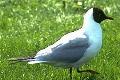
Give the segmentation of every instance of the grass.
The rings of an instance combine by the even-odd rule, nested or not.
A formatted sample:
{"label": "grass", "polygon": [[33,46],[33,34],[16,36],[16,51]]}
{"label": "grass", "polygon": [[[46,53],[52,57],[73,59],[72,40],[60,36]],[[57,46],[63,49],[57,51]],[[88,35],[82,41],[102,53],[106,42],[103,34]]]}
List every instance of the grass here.
{"label": "grass", "polygon": [[[10,65],[7,60],[8,59],[12,57],[19,57],[32,56],[38,51],[52,44],[59,39],[60,39],[60,37],[69,32],[79,29],[82,24],[84,11],[82,11],[82,6],[80,7],[72,1],[70,0],[66,1],[67,6],[64,9],[62,1],[52,0],[18,0],[0,0],[0,80],[69,80],[68,70],[61,68],[57,68],[52,66],[41,64],[29,65],[26,63],[21,63],[13,65]],[[113,18],[114,16],[114,21],[104,21],[101,25],[103,29],[103,45],[102,49],[99,54],[86,65],[83,66],[79,69],[92,69],[97,71],[101,73],[102,74],[97,75],[85,74],[86,73],[80,74],[78,74],[74,69],[73,74],[73,79],[76,80],[120,80],[120,27],[120,21],[119,23],[120,18],[119,9],[120,9],[118,0],[114,1],[115,0],[110,0],[105,3],[107,1],[95,1],[93,2],[89,0],[85,2],[85,6],[88,8],[94,5],[96,6],[104,9],[109,16],[110,14]]]}

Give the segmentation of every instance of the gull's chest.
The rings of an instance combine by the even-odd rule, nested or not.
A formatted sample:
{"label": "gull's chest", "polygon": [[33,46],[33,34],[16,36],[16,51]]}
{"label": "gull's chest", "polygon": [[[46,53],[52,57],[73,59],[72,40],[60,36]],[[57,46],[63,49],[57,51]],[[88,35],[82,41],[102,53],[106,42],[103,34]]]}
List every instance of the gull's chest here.
{"label": "gull's chest", "polygon": [[100,49],[102,45],[102,31],[100,26],[96,26],[98,27],[93,27],[93,29],[91,29],[91,30],[87,32],[87,34],[89,37],[89,41],[90,45],[85,54],[87,56],[91,57],[96,55]]}
{"label": "gull's chest", "polygon": [[98,37],[93,36],[95,37],[93,38],[92,36],[89,40],[90,45],[89,48],[87,50],[85,55],[89,56],[90,57],[95,56],[100,49],[102,45],[102,36]]}
{"label": "gull's chest", "polygon": [[90,60],[90,59],[96,55],[98,55],[96,54],[100,51],[102,44],[102,33],[101,26],[99,24],[95,23],[93,24],[88,25],[90,26],[84,26],[85,33],[89,40],[88,39],[88,43],[91,45],[86,49],[86,53],[85,51],[84,56],[75,63],[73,64],[76,66],[81,65],[85,63]]}
{"label": "gull's chest", "polygon": [[97,38],[93,37],[95,38],[94,40],[91,36],[89,40],[90,46],[89,47],[84,54],[84,56],[79,60],[75,63],[73,64],[75,67],[79,67],[78,66],[83,64],[89,61],[92,57],[96,56],[99,51],[100,51],[102,44],[102,36],[100,37],[95,37]]}

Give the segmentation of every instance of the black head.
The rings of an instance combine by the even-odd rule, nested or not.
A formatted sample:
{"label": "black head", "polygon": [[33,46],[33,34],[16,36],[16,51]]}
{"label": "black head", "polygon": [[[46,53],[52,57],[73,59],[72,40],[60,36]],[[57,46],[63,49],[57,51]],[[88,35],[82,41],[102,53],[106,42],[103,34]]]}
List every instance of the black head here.
{"label": "black head", "polygon": [[105,14],[101,9],[97,8],[93,8],[93,17],[94,19],[97,23],[101,23],[103,20],[108,19],[112,20],[114,19],[105,15]]}

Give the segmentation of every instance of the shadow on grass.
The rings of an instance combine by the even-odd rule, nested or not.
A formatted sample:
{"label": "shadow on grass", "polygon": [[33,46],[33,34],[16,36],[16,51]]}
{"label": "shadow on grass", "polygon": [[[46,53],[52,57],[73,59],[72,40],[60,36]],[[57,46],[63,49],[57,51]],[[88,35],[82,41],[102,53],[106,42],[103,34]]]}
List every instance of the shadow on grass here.
{"label": "shadow on grass", "polygon": [[72,80],[93,80],[98,80],[98,77],[95,75],[88,75],[90,76],[86,75],[82,76],[84,75],[80,76],[79,75],[79,79],[78,78],[78,76]]}
{"label": "shadow on grass", "polygon": [[88,76],[87,79],[82,79],[85,80],[98,80],[96,76],[97,75],[90,75],[92,76]]}

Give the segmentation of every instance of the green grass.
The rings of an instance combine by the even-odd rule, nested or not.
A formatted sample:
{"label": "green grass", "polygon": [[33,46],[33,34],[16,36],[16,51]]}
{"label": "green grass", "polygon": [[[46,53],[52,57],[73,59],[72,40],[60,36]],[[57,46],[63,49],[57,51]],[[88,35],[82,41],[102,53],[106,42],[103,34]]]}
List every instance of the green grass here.
{"label": "green grass", "polygon": [[[83,18],[83,12],[84,14],[83,6],[79,6],[76,4],[71,0],[64,0],[67,4],[65,8],[62,2],[63,1],[55,0],[0,0],[0,80],[69,80],[68,69],[58,68],[52,66],[41,64],[29,65],[26,63],[20,63],[12,65],[6,60],[13,57],[19,57],[32,56],[38,51],[52,44],[59,39],[60,39],[60,37],[69,32],[79,29],[82,24]],[[107,14],[115,18],[114,19],[113,21],[104,21],[101,25],[103,29],[103,45],[102,49],[99,54],[86,65],[82,66],[80,69],[84,70],[85,69],[92,69],[97,71],[102,74],[96,75],[87,74],[83,73],[84,74],[78,74],[74,69],[73,74],[73,80],[120,80],[120,20],[120,13],[120,8],[119,4],[120,4],[119,0],[114,0],[96,1],[86,0],[84,5],[86,6],[84,8],[88,8],[94,5],[101,8],[105,10]],[[110,8],[110,13],[109,11]]]}

